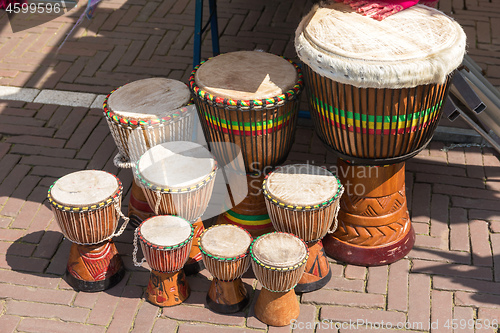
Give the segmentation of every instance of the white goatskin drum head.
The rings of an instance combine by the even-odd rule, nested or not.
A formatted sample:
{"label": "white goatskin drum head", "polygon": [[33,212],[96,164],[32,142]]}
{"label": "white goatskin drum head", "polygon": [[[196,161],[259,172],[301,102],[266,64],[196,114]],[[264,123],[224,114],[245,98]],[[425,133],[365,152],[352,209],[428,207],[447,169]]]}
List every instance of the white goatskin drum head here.
{"label": "white goatskin drum head", "polygon": [[206,230],[200,240],[201,247],[209,254],[217,257],[226,258],[232,258],[245,254],[252,241],[252,239],[246,231],[234,225],[216,225]]}
{"label": "white goatskin drum head", "polygon": [[298,79],[298,74],[294,66],[286,60],[278,56],[268,53],[256,51],[239,51],[220,55],[210,59],[201,65],[196,72],[195,81],[200,89],[206,91],[215,96],[237,100],[251,100],[269,98],[277,96],[284,93],[292,88],[296,83]]}
{"label": "white goatskin drum head", "polygon": [[209,151],[201,145],[193,142],[183,141],[175,141],[160,144],[150,149],[140,157],[138,164],[138,172],[147,182],[152,183],[165,188],[184,188],[198,184],[204,180],[213,170],[215,165],[215,161]]}
{"label": "white goatskin drum head", "polygon": [[177,245],[187,240],[191,233],[191,226],[189,222],[177,216],[172,216],[162,215],[160,216],[155,216],[143,222],[140,227],[140,231],[144,239],[158,246],[172,246]]}
{"label": "white goatskin drum head", "polygon": [[51,195],[54,201],[67,206],[88,206],[102,202],[108,199],[118,190],[119,184],[117,179],[112,175],[104,171],[94,170],[82,170],[63,176],[55,182],[51,190]]}
{"label": "white goatskin drum head", "polygon": [[263,264],[273,267],[282,268],[287,268],[298,264],[306,258],[307,254],[307,249],[305,244],[298,238],[290,234],[274,232],[276,233],[271,233],[261,236],[254,242],[253,251],[255,258]]}
{"label": "white goatskin drum head", "polygon": [[162,118],[168,115],[171,112],[189,103],[191,97],[189,89],[186,84],[176,80],[161,78],[150,78],[132,82],[121,87],[112,93],[108,100],[108,106],[111,111],[120,116],[127,119],[144,120]]}
{"label": "white goatskin drum head", "polygon": [[325,169],[317,166],[306,164],[295,164],[280,167],[269,175],[266,181],[266,186],[271,196],[283,203],[296,206],[307,206],[320,204],[325,202],[334,197],[338,190],[338,182],[336,177],[331,173]]}
{"label": "white goatskin drum head", "polygon": [[458,23],[438,10],[422,5],[416,5],[379,21],[357,13],[348,5],[332,1],[324,5],[313,7],[310,13],[304,17],[296,31],[295,46],[299,58],[317,73],[338,82],[362,88],[408,88],[426,84],[443,84],[450,73],[460,66],[465,53],[466,35]]}

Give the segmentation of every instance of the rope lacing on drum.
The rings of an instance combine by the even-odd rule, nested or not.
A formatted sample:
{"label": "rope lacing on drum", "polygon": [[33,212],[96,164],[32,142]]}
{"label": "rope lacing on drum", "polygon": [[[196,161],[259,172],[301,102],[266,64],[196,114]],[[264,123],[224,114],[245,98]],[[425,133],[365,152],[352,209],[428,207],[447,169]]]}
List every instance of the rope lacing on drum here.
{"label": "rope lacing on drum", "polygon": [[131,160],[127,158],[120,153],[117,153],[114,158],[113,161],[113,163],[116,167],[125,169],[132,168],[134,164]]}
{"label": "rope lacing on drum", "polygon": [[154,210],[155,214],[155,215],[159,215],[158,211],[159,211],[160,204],[161,200],[162,197],[161,192],[156,192],[155,190],[154,194],[155,193],[157,201],[156,202]]}
{"label": "rope lacing on drum", "polygon": [[[115,237],[122,235],[122,234],[126,228],[130,220],[130,218],[124,215],[121,210],[120,205],[120,203],[118,197],[113,198],[113,205],[118,216],[122,218],[123,218],[124,221],[118,232],[112,234],[108,237],[102,240],[96,241],[98,242],[85,243],[79,242],[75,240],[71,239],[69,240],[72,242],[79,245],[87,245],[85,246],[99,244],[112,238]],[[86,212],[78,212],[82,214]],[[119,221],[119,217],[118,219],[117,223]]]}
{"label": "rope lacing on drum", "polygon": [[124,215],[122,211],[121,210],[120,204],[117,199],[114,202],[114,206],[116,211],[120,217],[124,220],[124,222],[118,232],[112,235],[111,237],[117,237],[121,235],[123,233],[127,226],[130,220],[130,218]]}
{"label": "rope lacing on drum", "polygon": [[133,260],[134,266],[139,267],[141,267],[146,260],[146,259],[147,258],[143,257],[140,263],[137,260],[138,245],[137,247],[138,229],[140,228],[136,228],[134,232],[134,238],[133,242],[134,246],[133,255]]}
{"label": "rope lacing on drum", "polygon": [[329,228],[331,229],[327,231],[329,232],[327,233],[331,234],[335,232],[337,230],[338,226],[338,213],[340,209],[340,199],[342,196],[344,192],[344,188],[345,187],[341,186],[338,197],[339,198],[337,207],[336,207],[334,215],[334,223],[333,227]]}

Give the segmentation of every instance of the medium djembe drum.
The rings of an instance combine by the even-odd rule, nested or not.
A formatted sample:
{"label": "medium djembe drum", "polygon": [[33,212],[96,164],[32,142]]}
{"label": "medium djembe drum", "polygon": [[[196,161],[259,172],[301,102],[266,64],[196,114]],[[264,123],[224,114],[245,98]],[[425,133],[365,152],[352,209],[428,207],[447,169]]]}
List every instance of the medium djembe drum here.
{"label": "medium djembe drum", "polygon": [[[148,149],[159,143],[170,141],[190,140],[193,129],[193,116],[187,106],[191,98],[189,89],[185,84],[179,81],[163,78],[149,78],[129,83],[111,92],[106,98],[103,105],[104,114],[119,152],[114,159],[115,166],[122,168],[130,168],[135,161]],[[140,189],[134,181],[132,186],[128,211],[128,215],[136,226],[145,219],[154,215]]]}
{"label": "medium djembe drum", "polygon": [[301,278],[304,272],[305,266],[308,259],[308,249],[305,243],[297,237],[291,234],[279,232],[273,232],[261,236],[254,240],[250,247],[250,253],[252,260],[252,268],[257,279],[262,285],[262,289],[255,304],[255,314],[258,319],[264,323],[271,326],[282,326],[289,325],[292,319],[297,319],[300,312],[299,304],[295,293],[293,289]]}
{"label": "medium djembe drum", "polygon": [[198,240],[204,228],[201,218],[207,207],[211,197],[217,171],[217,164],[208,150],[196,143],[187,141],[176,141],[159,144],[144,153],[137,162],[134,173],[136,181],[143,190],[146,199],[156,215],[177,215],[191,222],[195,228],[195,238],[189,260],[184,270],[188,275],[196,273],[204,267],[200,251],[198,247]]}
{"label": "medium djembe drum", "polygon": [[48,192],[48,199],[57,222],[64,236],[73,243],[70,250],[66,273],[66,280],[76,291],[102,291],[115,285],[123,278],[125,271],[122,261],[114,244],[112,238],[121,234],[127,225],[128,219],[115,234],[120,216],[124,217],[121,211],[122,186],[117,177],[104,171],[90,170],[85,170],[69,174],[58,179],[50,188]]}
{"label": "medium djembe drum", "polygon": [[328,283],[331,278],[331,272],[329,263],[324,251],[321,239],[332,229],[336,229],[337,225],[336,220],[339,207],[339,200],[343,192],[343,187],[337,177],[324,168],[307,164],[294,164],[280,167],[266,176],[263,185],[263,191],[271,220],[276,230],[293,234],[305,241],[309,250],[309,258],[305,267],[305,272],[295,288],[295,291],[300,293],[313,291],[321,288]]}
{"label": "medium djembe drum", "polygon": [[[299,96],[303,88],[302,75],[300,69],[292,62],[271,54],[255,51],[241,51],[220,55],[200,64],[194,69],[190,78],[190,85],[204,134],[212,153],[228,173],[246,172],[248,180],[248,194],[244,200],[219,217],[218,223],[231,223],[247,229],[254,237],[272,230],[272,225],[267,214],[261,190],[262,180],[269,169],[284,162],[290,150],[294,136],[299,104]],[[245,165],[233,165],[233,161],[241,153]],[[258,186],[250,186],[257,181]]]}
{"label": "medium djembe drum", "polygon": [[250,265],[250,257],[248,251],[252,238],[248,231],[235,225],[227,224],[222,224],[213,226],[205,230],[200,238],[199,245],[206,268],[213,276],[213,278],[206,298],[208,307],[216,312],[223,313],[232,313],[240,311],[248,304],[249,296],[243,284],[241,277],[248,269]]}
{"label": "medium djembe drum", "polygon": [[401,258],[411,250],[415,238],[407,209],[405,190],[404,161],[417,154],[428,144],[439,121],[453,71],[461,64],[465,49],[465,34],[458,24],[439,11],[422,5],[417,5],[379,21],[357,14],[348,6],[337,2],[315,7],[302,21],[296,32],[295,47],[304,67],[311,113],[318,137],[338,156],[338,174],[347,194],[342,197],[338,228],[333,235],[327,235],[323,241],[327,254],[348,263],[362,265],[379,265],[391,263]]}
{"label": "medium djembe drum", "polygon": [[[145,260],[151,268],[151,273],[147,289],[147,300],[153,304],[160,306],[173,306],[181,303],[189,297],[190,289],[183,270],[183,267],[188,259],[193,240],[194,228],[189,221],[179,217],[173,216],[154,216],[142,222],[135,232],[133,258],[135,266],[142,266]],[[137,243],[138,238],[144,255],[143,261],[138,262],[136,256],[138,248]]]}

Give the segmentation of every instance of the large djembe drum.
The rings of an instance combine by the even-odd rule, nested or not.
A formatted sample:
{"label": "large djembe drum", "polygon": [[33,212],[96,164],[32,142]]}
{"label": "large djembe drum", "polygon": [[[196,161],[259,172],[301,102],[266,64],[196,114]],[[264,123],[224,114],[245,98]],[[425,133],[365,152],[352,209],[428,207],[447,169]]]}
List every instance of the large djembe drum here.
{"label": "large djembe drum", "polygon": [[237,226],[229,224],[213,225],[204,231],[200,238],[199,245],[206,268],[213,276],[213,278],[206,298],[208,307],[216,312],[223,313],[232,313],[240,311],[248,304],[249,299],[249,295],[243,284],[241,277],[248,269],[250,265],[250,257],[248,251],[252,238],[246,230]]}
{"label": "large djembe drum", "polygon": [[379,21],[355,13],[349,6],[338,3],[328,3],[315,8],[302,20],[296,32],[295,46],[304,68],[311,114],[318,135],[325,145],[338,155],[338,174],[347,194],[342,197],[338,228],[333,235],[327,235],[323,241],[327,254],[345,262],[362,265],[379,265],[394,262],[409,252],[415,240],[406,204],[404,161],[420,152],[431,139],[439,120],[453,71],[461,64],[465,49],[465,34],[458,24],[439,11],[422,5],[417,5]]}
{"label": "large djembe drum", "polygon": [[[111,92],[106,98],[103,105],[104,114],[119,152],[114,159],[115,166],[122,168],[130,168],[135,161],[148,149],[159,143],[171,141],[190,140],[193,130],[193,116],[188,105],[191,99],[190,92],[187,86],[179,81],[163,78],[149,78],[129,83]],[[133,224],[138,225],[147,218],[153,215],[152,211],[137,184],[133,182],[131,191],[128,214]]]}
{"label": "large djembe drum", "polygon": [[332,229],[336,228],[336,220],[339,207],[339,200],[343,192],[343,187],[337,177],[324,168],[307,164],[294,164],[279,167],[267,176],[263,184],[263,191],[271,220],[276,230],[293,234],[305,241],[309,249],[309,258],[305,267],[305,272],[295,288],[295,291],[300,293],[313,291],[321,288],[328,283],[331,278],[331,272],[329,263],[324,251],[321,239]]}
{"label": "large djembe drum", "polygon": [[204,267],[200,251],[198,247],[198,240],[204,230],[204,226],[201,217],[207,208],[211,197],[217,171],[217,164],[208,150],[196,143],[187,141],[176,141],[159,144],[145,152],[136,163],[134,174],[136,181],[142,189],[149,205],[156,215],[177,215],[191,222],[195,228],[195,236],[189,260],[184,270],[188,275],[196,273]]}
{"label": "large djembe drum", "polygon": [[272,232],[261,236],[254,240],[250,247],[250,253],[252,260],[252,267],[257,280],[262,284],[262,288],[255,304],[254,310],[256,317],[264,323],[273,326],[282,326],[289,325],[291,321],[299,316],[300,310],[298,301],[295,293],[294,288],[302,276],[308,259],[308,248],[302,240],[292,234],[279,232]]}
{"label": "large djembe drum", "polygon": [[[142,266],[145,260],[151,268],[150,278],[147,288],[147,300],[153,304],[160,306],[173,306],[181,303],[189,297],[190,291],[189,286],[184,273],[183,267],[188,259],[192,244],[194,232],[193,226],[186,220],[182,218],[174,216],[162,216],[152,217],[142,222],[135,232],[133,258],[135,266]],[[138,263],[136,255],[138,248],[137,241],[139,240],[144,256],[142,261]]]}
{"label": "large djembe drum", "polygon": [[[269,169],[284,162],[290,150],[294,136],[299,103],[298,99],[303,87],[301,70],[293,63],[275,55],[256,51],[240,51],[217,56],[202,63],[194,69],[190,79],[190,85],[206,140],[212,153],[228,173],[247,173],[248,183],[248,194],[242,202],[233,207],[228,203],[230,210],[220,216],[217,223],[232,223],[246,229],[255,237],[273,229],[266,210],[261,188],[262,180]],[[235,165],[233,162],[240,153],[245,165]]]}
{"label": "large djembe drum", "polygon": [[112,238],[121,234],[127,225],[128,219],[116,233],[120,216],[124,217],[121,211],[122,186],[120,181],[113,175],[104,171],[90,170],[85,170],[69,174],[58,179],[50,188],[48,192],[48,198],[56,220],[64,236],[72,242],[66,273],[66,281],[77,291],[102,291],[115,285],[123,278],[125,271],[122,261],[114,244]]}

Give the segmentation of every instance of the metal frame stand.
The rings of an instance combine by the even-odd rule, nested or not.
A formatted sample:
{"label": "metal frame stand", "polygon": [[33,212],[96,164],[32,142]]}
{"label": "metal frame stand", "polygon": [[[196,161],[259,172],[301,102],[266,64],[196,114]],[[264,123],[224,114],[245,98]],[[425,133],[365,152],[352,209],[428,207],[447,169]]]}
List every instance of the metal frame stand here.
{"label": "metal frame stand", "polygon": [[202,35],[210,25],[211,34],[212,38],[212,48],[213,56],[220,55],[219,40],[218,30],[217,15],[217,9],[216,0],[209,0],[209,5],[210,15],[208,20],[206,24],[202,28],[203,20],[203,0],[196,0],[195,17],[194,47],[193,58],[193,67],[197,66],[201,61],[201,49]]}

